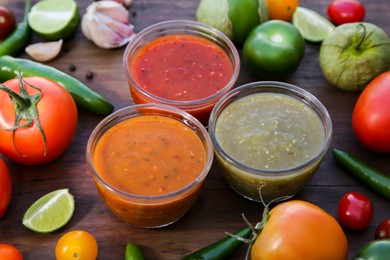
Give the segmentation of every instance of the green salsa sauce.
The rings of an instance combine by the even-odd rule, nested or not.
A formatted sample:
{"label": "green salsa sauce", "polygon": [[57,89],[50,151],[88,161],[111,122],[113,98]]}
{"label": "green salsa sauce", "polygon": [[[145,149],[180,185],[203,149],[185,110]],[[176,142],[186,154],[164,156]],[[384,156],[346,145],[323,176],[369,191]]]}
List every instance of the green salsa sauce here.
{"label": "green salsa sauce", "polygon": [[227,105],[220,113],[215,125],[215,137],[220,147],[233,161],[220,152],[216,152],[216,158],[226,180],[235,191],[248,199],[268,202],[275,199],[286,199],[294,195],[304,187],[319,166],[324,154],[323,149],[326,138],[326,130],[319,115],[310,106],[298,99],[291,96],[279,93],[262,92],[248,95],[240,98]]}
{"label": "green salsa sauce", "polygon": [[292,168],[301,164],[309,160],[319,152],[324,143],[325,137],[325,131],[320,118],[315,111],[306,104],[294,98],[284,94],[274,93],[256,93],[239,99],[228,105],[221,113],[216,124],[216,137],[222,149],[232,158],[238,162],[252,168],[264,170],[280,170]]}

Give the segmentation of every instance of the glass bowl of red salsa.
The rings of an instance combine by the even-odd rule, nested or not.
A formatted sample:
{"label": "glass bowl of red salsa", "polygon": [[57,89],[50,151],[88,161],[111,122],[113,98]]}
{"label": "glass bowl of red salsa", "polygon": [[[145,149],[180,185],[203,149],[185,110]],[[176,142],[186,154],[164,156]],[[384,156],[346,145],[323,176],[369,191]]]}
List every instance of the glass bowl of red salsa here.
{"label": "glass bowl of red salsa", "polygon": [[234,191],[251,200],[269,202],[273,200],[282,200],[290,198],[302,190],[315,173],[329,147],[332,137],[332,121],[325,106],[313,95],[300,87],[281,82],[264,81],[248,83],[232,90],[219,100],[211,113],[208,126],[208,130],[214,146],[216,161],[220,167],[224,177]]}
{"label": "glass bowl of red salsa", "polygon": [[220,97],[233,88],[237,80],[240,69],[240,59],[237,50],[232,42],[221,32],[207,25],[198,22],[185,20],[173,20],[155,24],[142,30],[127,46],[123,58],[123,65],[128,82],[133,102],[137,104],[148,103],[159,103],[174,106],[187,112],[199,119],[202,123],[206,123],[213,107]]}
{"label": "glass bowl of red salsa", "polygon": [[140,104],[123,108],[109,115],[98,124],[90,136],[87,146],[86,153],[87,164],[98,192],[105,203],[115,215],[126,222],[138,227],[149,228],[156,228],[168,225],[180,219],[191,207],[199,195],[203,184],[213,162],[213,147],[207,131],[203,125],[195,118],[184,111],[171,106],[159,104]]}

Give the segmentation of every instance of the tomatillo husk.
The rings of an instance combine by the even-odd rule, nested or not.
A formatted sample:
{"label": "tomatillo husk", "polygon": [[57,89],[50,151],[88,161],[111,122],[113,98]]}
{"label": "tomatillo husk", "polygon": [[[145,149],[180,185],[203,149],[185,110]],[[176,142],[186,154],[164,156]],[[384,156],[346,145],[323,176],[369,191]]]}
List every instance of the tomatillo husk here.
{"label": "tomatillo husk", "polygon": [[361,22],[340,25],[327,35],[321,45],[319,58],[320,66],[325,77],[332,85],[343,90],[356,92],[361,91],[365,88],[370,81],[383,72],[388,70],[390,66],[390,40],[386,33],[380,28],[374,24]]}

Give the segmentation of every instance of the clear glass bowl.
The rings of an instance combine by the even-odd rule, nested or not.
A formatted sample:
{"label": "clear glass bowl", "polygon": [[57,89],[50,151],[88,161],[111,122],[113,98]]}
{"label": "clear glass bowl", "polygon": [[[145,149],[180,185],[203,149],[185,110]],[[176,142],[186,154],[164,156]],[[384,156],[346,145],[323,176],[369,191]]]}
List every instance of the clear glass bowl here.
{"label": "clear glass bowl", "polygon": [[[209,119],[208,130],[214,146],[216,159],[222,170],[225,179],[234,190],[241,195],[251,200],[268,202],[272,200],[282,200],[290,198],[300,191],[308,182],[316,171],[329,147],[332,137],[332,122],[327,110],[317,98],[307,91],[296,86],[280,82],[265,81],[249,83],[234,89],[221,98],[212,111]],[[263,98],[259,99],[259,94],[268,96],[271,101],[267,101]],[[289,110],[284,107],[289,103],[294,104]],[[242,107],[232,108],[240,102]],[[291,117],[295,112],[296,120]],[[274,100],[276,95],[280,98]],[[304,140],[317,140],[307,142]]]}
{"label": "clear glass bowl", "polygon": [[[123,58],[123,64],[129,87],[134,103],[138,104],[147,103],[156,103],[170,105],[181,109],[191,114],[197,118],[203,123],[207,123],[208,118],[211,111],[216,102],[225,94],[234,87],[239,75],[240,67],[240,59],[237,50],[232,42],[221,32],[207,25],[198,22],[185,20],[173,20],[155,24],[146,28],[137,34],[135,38],[127,45]],[[221,49],[227,56],[231,63],[232,69],[232,74],[230,80],[216,92],[212,92],[209,96],[205,96],[198,99],[190,100],[183,99],[179,100],[164,97],[150,90],[146,90],[136,79],[135,75],[131,72],[130,68],[136,57],[142,48],[154,41],[163,37],[169,36],[180,35],[195,36],[211,45],[215,45],[217,49]],[[165,63],[161,62],[158,71],[165,70]],[[182,67],[175,67],[175,71],[187,71]],[[160,83],[167,79],[161,75],[161,79],[157,78]],[[189,81],[191,77],[184,77],[184,81]],[[195,91],[200,91],[192,88],[187,92]],[[203,74],[203,78],[207,78],[208,74]],[[174,56],[174,59],[178,59],[178,56]],[[174,83],[178,85],[182,83]],[[178,55],[180,57],[185,55]]]}
{"label": "clear glass bowl", "polygon": [[[99,123],[91,134],[87,145],[86,154],[87,164],[98,192],[107,206],[111,209],[113,213],[123,220],[135,226],[147,228],[155,228],[168,225],[176,221],[186,213],[196,200],[200,192],[201,188],[210,169],[213,161],[213,147],[207,131],[199,121],[188,113],[173,107],[159,104],[143,104],[126,107],[115,112],[108,116]],[[176,121],[194,136],[194,138],[199,139],[200,149],[204,148],[204,159],[200,167],[199,173],[195,172],[195,178],[190,180],[190,183],[169,192],[155,195],[138,195],[127,190],[121,186],[126,186],[126,182],[136,181],[131,178],[131,174],[126,176],[126,178],[114,184],[114,173],[113,167],[122,176],[126,175],[128,169],[120,168],[120,161],[116,159],[111,163],[106,163],[106,160],[101,160],[98,150],[99,144],[105,137],[108,130],[113,136],[115,132],[110,130],[119,124],[124,128],[123,122],[128,122],[129,120],[146,118],[144,116],[150,116],[164,118],[173,124],[172,121]],[[126,142],[135,140],[130,138],[121,138],[119,143],[114,145],[113,149],[105,152],[105,156],[110,156],[116,153],[124,153],[126,160],[132,156],[126,153],[132,149]],[[152,130],[142,127],[141,129],[152,137],[153,141],[149,142],[138,150],[133,149],[133,152],[140,153],[146,158],[147,154],[141,151],[145,147],[154,145],[156,133]],[[165,159],[164,163],[170,165],[161,175],[172,169],[172,161],[179,159],[169,157],[169,159]],[[151,167],[146,169],[147,172],[151,171],[154,164],[153,160],[146,163]],[[118,150],[121,143],[126,144],[124,150]],[[131,161],[130,168],[135,169],[134,164],[138,161]],[[184,148],[178,153],[192,152]],[[194,158],[201,158],[194,152]],[[167,153],[163,148],[161,154]],[[149,185],[159,184],[157,180],[156,182]],[[155,179],[159,179],[159,176],[155,176]],[[164,137],[167,135],[160,135]]]}

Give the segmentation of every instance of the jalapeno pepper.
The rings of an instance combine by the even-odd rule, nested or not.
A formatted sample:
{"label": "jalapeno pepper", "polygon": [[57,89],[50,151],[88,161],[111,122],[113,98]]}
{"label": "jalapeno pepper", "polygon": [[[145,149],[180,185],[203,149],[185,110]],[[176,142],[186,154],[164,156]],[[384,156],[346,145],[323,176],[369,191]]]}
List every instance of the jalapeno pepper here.
{"label": "jalapeno pepper", "polygon": [[19,69],[24,77],[31,76],[40,76],[57,82],[65,88],[72,96],[77,106],[88,111],[102,115],[109,115],[113,110],[113,105],[102,96],[78,80],[67,74],[53,67],[29,60],[20,58],[16,58],[6,55],[0,57],[0,83],[15,77]]}
{"label": "jalapeno pepper", "polygon": [[390,199],[390,176],[383,173],[377,170],[363,162],[357,158],[346,152],[334,148],[333,153],[334,157],[339,164],[346,170],[369,187],[378,193],[389,199]]}
{"label": "jalapeno pepper", "polygon": [[[238,240],[232,236],[228,236],[191,254],[184,257],[182,260],[219,260],[226,259],[236,250],[244,244],[244,242]],[[248,227],[234,233],[234,235],[244,238],[248,238],[252,234],[252,230]]]}
{"label": "jalapeno pepper", "polygon": [[24,17],[22,22],[18,24],[14,31],[2,42],[0,44],[0,56],[6,55],[10,55],[13,56],[19,54],[24,48],[27,44],[29,40],[31,32],[31,30],[28,25],[27,16],[30,9],[30,0],[26,0],[25,4]]}

